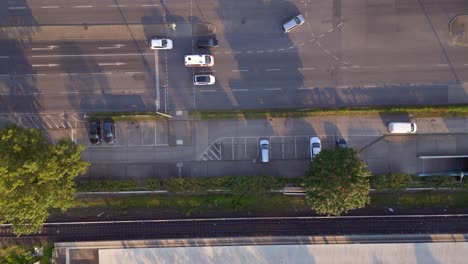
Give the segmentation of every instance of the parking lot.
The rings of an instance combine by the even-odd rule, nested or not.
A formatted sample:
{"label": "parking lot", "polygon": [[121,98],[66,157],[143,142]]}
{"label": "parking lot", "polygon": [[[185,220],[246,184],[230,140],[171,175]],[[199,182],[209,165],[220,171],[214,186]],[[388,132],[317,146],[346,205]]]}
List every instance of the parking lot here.
{"label": "parking lot", "polygon": [[[215,140],[208,146],[199,159],[201,161],[230,160],[248,160],[257,161],[259,154],[259,141],[262,139],[269,139],[270,143],[270,160],[303,160],[310,159],[309,140],[313,135],[299,135],[297,136],[281,136],[259,137],[223,137]],[[358,150],[379,137],[378,134],[374,136],[350,136],[346,138],[348,146]],[[338,138],[332,135],[319,135],[322,145],[322,149],[331,149],[335,147],[335,143]]]}

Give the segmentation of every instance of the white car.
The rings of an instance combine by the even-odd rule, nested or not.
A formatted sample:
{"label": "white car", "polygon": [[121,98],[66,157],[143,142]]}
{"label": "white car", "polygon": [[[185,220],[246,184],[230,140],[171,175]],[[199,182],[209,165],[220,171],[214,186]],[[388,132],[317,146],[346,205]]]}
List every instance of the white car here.
{"label": "white car", "polygon": [[163,38],[152,38],[150,42],[150,48],[154,50],[169,50],[173,48],[173,42],[171,39]]}
{"label": "white car", "polygon": [[311,137],[310,140],[310,151],[311,161],[314,158],[320,153],[321,149],[321,142],[319,138],[317,137]]}
{"label": "white car", "polygon": [[215,76],[211,75],[195,75],[193,78],[193,84],[196,85],[211,85],[215,83]]}
{"label": "white car", "polygon": [[260,140],[259,144],[260,150],[260,156],[261,162],[265,163],[269,162],[269,140],[265,139],[261,140]]}

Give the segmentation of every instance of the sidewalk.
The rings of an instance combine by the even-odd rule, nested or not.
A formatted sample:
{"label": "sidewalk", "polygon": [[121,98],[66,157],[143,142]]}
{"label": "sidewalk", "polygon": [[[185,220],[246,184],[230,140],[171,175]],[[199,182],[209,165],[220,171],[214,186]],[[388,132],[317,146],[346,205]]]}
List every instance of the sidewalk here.
{"label": "sidewalk", "polygon": [[[414,135],[387,135],[386,126],[389,121],[410,121],[410,116],[332,117],[282,118],[246,120],[189,120],[182,118],[166,121],[136,122],[123,122],[116,124],[117,136],[117,144],[113,146],[106,145],[89,147],[83,155],[84,159],[91,161],[92,165],[85,178],[123,179],[127,178],[140,179],[151,177],[204,177],[230,175],[279,175],[287,177],[302,177],[309,167],[308,137],[315,135],[319,136],[325,149],[333,148],[337,138],[346,138],[349,146],[360,152],[362,158],[374,174],[397,172],[421,173],[423,169],[443,169],[447,166],[453,166],[457,164],[438,164],[432,167],[417,157],[421,155],[452,155],[468,153],[467,128],[468,118],[422,118],[412,120],[418,124],[418,132]],[[267,164],[258,163],[258,142],[259,138],[269,138],[271,143],[271,162]],[[88,145],[86,128],[81,128],[77,133],[78,143]]]}

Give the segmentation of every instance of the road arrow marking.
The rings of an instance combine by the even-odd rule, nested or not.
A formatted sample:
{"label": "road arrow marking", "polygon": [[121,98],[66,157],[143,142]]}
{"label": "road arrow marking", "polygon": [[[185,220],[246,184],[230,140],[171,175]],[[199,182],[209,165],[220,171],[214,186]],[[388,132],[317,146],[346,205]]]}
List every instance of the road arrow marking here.
{"label": "road arrow marking", "polygon": [[98,49],[118,49],[122,47],[125,47],[125,45],[121,44],[117,44],[109,47],[98,47]]}
{"label": "road arrow marking", "polygon": [[47,46],[46,48],[32,48],[32,50],[52,50],[59,47],[60,46],[49,45],[51,46]]}
{"label": "road arrow marking", "polygon": [[100,63],[97,65],[104,66],[117,66],[126,65],[126,63],[117,62],[115,63]]}
{"label": "road arrow marking", "polygon": [[59,64],[33,64],[32,67],[55,67],[59,66]]}

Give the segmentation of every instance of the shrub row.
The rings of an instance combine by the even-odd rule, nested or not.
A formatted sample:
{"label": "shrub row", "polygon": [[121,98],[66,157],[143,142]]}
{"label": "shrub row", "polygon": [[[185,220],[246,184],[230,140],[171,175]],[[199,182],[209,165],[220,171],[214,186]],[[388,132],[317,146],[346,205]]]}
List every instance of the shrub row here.
{"label": "shrub row", "polygon": [[390,174],[374,176],[370,178],[371,189],[372,188],[379,190],[386,189],[399,189],[416,187],[439,188],[448,188],[461,187],[459,182],[455,180],[455,177],[447,176],[440,176],[422,177],[414,176],[409,174],[401,173],[393,173],[395,174]]}
{"label": "shrub row", "polygon": [[224,190],[239,194],[252,194],[260,192],[267,192],[271,190],[283,188],[285,185],[293,183],[298,185],[301,181],[301,179],[282,178],[278,177],[264,176],[225,176],[221,177],[199,178],[181,178],[163,179],[153,178],[146,180],[142,185],[130,180],[122,181],[77,181],[77,187],[78,191],[83,192],[87,191],[91,192],[100,191],[115,191],[146,190],[166,190],[172,192],[181,192],[185,191],[194,192],[204,192],[210,190]]}

